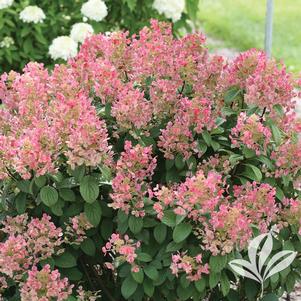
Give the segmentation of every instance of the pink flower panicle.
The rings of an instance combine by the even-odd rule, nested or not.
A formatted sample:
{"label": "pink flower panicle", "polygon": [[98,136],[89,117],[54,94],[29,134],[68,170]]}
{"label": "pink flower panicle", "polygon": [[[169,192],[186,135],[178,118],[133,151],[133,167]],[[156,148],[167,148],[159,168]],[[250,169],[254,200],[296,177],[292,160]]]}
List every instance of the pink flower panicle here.
{"label": "pink flower panicle", "polygon": [[86,231],[92,228],[93,228],[93,226],[88,220],[85,214],[86,213],[80,213],[80,215],[69,218],[69,223],[66,224],[66,229],[64,233],[65,238],[64,242],[67,243],[75,244],[79,244],[85,240],[86,236]]}
{"label": "pink flower panicle", "polygon": [[45,265],[40,272],[35,265],[28,273],[28,277],[20,289],[21,301],[45,301],[54,299],[58,301],[62,301],[67,299],[71,295],[72,291],[73,285],[69,285],[67,278],[60,279],[60,274],[58,270],[51,270],[49,265]]}
{"label": "pink flower panicle", "polygon": [[271,138],[271,132],[269,128],[264,126],[260,118],[254,114],[248,117],[245,113],[241,113],[238,118],[236,126],[231,130],[231,136],[230,136],[233,146],[238,147],[242,145],[254,150],[258,156],[262,153],[266,153],[267,147],[270,142]]}
{"label": "pink flower panicle", "polygon": [[187,280],[192,281],[197,281],[201,279],[204,274],[209,274],[209,267],[208,263],[204,264],[203,265],[202,258],[202,254],[199,254],[193,257],[189,256],[185,253],[178,253],[173,255],[172,256],[172,262],[170,267],[172,274],[176,275],[178,277],[179,272],[180,273],[185,273],[186,275]]}
{"label": "pink flower panicle", "polygon": [[105,264],[107,268],[114,270],[120,263],[126,262],[130,264],[133,272],[138,272],[139,268],[135,261],[137,257],[136,251],[140,246],[140,242],[135,242],[126,235],[123,237],[117,233],[112,233],[111,237],[104,247],[102,247],[102,251],[105,255],[109,253],[113,259],[113,264],[108,262]]}
{"label": "pink flower panicle", "polygon": [[208,220],[204,222],[204,229],[200,230],[201,236],[205,249],[210,250],[213,255],[230,253],[235,247],[244,248],[249,240],[252,236],[252,226],[257,226],[261,233],[266,233],[272,224],[277,221],[277,216],[279,212],[279,207],[275,201],[276,189],[267,184],[258,184],[254,182],[241,186],[234,186],[234,201],[230,203],[230,201],[225,202],[211,212],[211,216]]}
{"label": "pink flower panicle", "polygon": [[202,170],[199,170],[195,176],[186,178],[185,182],[173,188],[162,187],[159,191],[155,192],[155,195],[158,201],[154,205],[154,210],[156,211],[158,219],[162,219],[163,215],[164,215],[163,210],[169,207],[173,208],[174,212],[178,215],[186,216],[195,221],[201,221],[204,214],[208,213],[216,207],[223,199],[222,178],[217,172],[209,172],[207,178],[204,174]]}
{"label": "pink flower panicle", "polygon": [[292,100],[295,95],[294,88],[294,81],[291,74],[286,73],[285,67],[281,66],[279,67],[276,61],[268,58],[264,52],[255,49],[251,49],[239,55],[225,70],[222,81],[221,81],[225,87],[237,86],[246,91],[244,98],[247,104],[255,105],[262,109],[265,107],[274,114],[274,104],[281,104],[287,113],[294,108],[294,103]]}
{"label": "pink flower panicle", "polygon": [[113,202],[109,205],[115,209],[120,209],[127,214],[130,213],[138,217],[142,217],[145,215],[144,206],[145,199],[147,199],[150,192],[150,185],[146,180],[150,180],[156,167],[156,158],[151,157],[152,147],[143,147],[139,145],[133,146],[130,141],[126,141],[124,147],[125,149],[117,163],[116,170],[116,175],[112,182],[113,193],[111,195]]}
{"label": "pink flower panicle", "polygon": [[285,207],[284,208],[281,213],[282,221],[281,225],[282,224],[285,226],[289,226],[289,225],[297,227],[298,231],[298,234],[301,235],[301,201],[298,199],[284,199],[282,202]]}
{"label": "pink flower panicle", "polygon": [[14,217],[8,217],[3,223],[4,227],[2,231],[8,234],[8,238],[3,242],[0,243],[0,272],[9,276],[18,279],[33,265],[44,259],[51,257],[54,253],[58,254],[59,248],[63,242],[62,237],[63,234],[61,228],[57,228],[51,221],[50,216],[44,214],[41,219],[33,218],[28,222],[28,216],[25,214]]}

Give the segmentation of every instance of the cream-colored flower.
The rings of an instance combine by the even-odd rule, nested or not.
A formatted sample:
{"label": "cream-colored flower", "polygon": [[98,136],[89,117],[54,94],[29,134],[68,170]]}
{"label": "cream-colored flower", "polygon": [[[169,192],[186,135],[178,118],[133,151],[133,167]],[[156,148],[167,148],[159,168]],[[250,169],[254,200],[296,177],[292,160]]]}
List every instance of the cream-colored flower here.
{"label": "cream-colored flower", "polygon": [[104,1],[100,0],[90,0],[88,1],[82,5],[81,9],[81,13],[86,17],[92,20],[96,21],[100,21],[104,19],[107,15],[108,14],[107,7]]}
{"label": "cream-colored flower", "polygon": [[28,6],[22,10],[19,15],[21,20],[26,23],[35,23],[35,24],[43,22],[43,21],[46,17],[42,9],[37,6]]}
{"label": "cream-colored flower", "polygon": [[90,24],[84,23],[77,23],[72,26],[70,37],[75,41],[81,43],[83,43],[86,38],[93,34],[94,31],[93,28]]}
{"label": "cream-colored flower", "polygon": [[14,0],[0,0],[0,9],[4,9],[9,7],[13,4]]}
{"label": "cream-colored flower", "polygon": [[0,43],[0,48],[8,48],[12,45],[14,45],[14,41],[13,38],[12,38],[8,36],[4,37],[2,41]]}
{"label": "cream-colored flower", "polygon": [[71,38],[67,36],[61,36],[56,38],[55,38],[49,48],[49,53],[52,59],[62,59],[67,60],[76,56],[77,54],[77,42],[76,42]]}
{"label": "cream-colored flower", "polygon": [[153,6],[160,14],[164,14],[166,18],[172,19],[173,22],[180,20],[182,14],[185,8],[185,0],[155,0],[153,4]]}

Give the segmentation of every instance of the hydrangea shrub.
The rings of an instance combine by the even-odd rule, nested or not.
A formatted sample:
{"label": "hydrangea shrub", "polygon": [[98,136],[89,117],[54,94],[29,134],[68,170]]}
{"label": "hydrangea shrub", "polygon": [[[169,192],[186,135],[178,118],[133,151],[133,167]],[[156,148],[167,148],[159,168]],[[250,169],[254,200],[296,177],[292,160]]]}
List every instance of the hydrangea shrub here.
{"label": "hydrangea shrub", "polygon": [[[1,76],[0,86],[1,110],[0,160],[1,194],[0,291],[4,300],[178,300],[258,300],[261,288],[255,281],[240,277],[227,264],[234,258],[247,258],[248,242],[261,233],[274,232],[272,254],[284,250],[301,251],[300,144],[299,136],[301,125],[294,113],[295,88],[299,83],[280,65],[260,51],[254,49],[241,54],[230,63],[221,57],[208,55],[203,34],[191,34],[179,39],[174,39],[170,24],[152,21],[150,28],[146,27],[133,37],[123,32],[92,36],[84,42],[77,57],[49,72],[39,63],[29,63],[21,74],[12,71]],[[276,300],[285,292],[291,291],[300,276],[301,264],[298,256],[291,265],[264,283],[264,300]]]}
{"label": "hydrangea shrub", "polygon": [[139,30],[148,23],[150,18],[157,18],[174,22],[174,33],[178,34],[183,29],[190,31],[193,23],[187,21],[196,21],[196,13],[198,9],[198,0],[94,0],[80,0],[76,1],[64,0],[57,1],[39,0],[30,1],[26,0],[0,0],[0,73],[12,70],[20,71],[30,61],[42,62],[47,66],[52,67],[55,62],[59,62],[75,56],[80,45],[86,37],[93,33],[110,32],[115,30],[126,29],[133,33]]}

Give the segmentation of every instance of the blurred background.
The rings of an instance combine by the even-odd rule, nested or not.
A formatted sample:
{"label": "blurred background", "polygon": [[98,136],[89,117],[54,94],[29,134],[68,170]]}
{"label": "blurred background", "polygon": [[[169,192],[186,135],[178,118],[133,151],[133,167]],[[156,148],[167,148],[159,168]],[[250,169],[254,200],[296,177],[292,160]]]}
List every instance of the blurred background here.
{"label": "blurred background", "polygon": [[[241,51],[253,48],[264,48],[264,34],[265,24],[266,4],[266,0],[200,0],[198,18],[201,27],[209,37],[208,41],[208,45],[211,50],[217,51],[230,56],[236,51]],[[279,59],[283,59],[289,70],[297,73],[301,71],[301,62],[300,58],[301,52],[301,0],[274,0],[273,29],[273,38],[272,55]]]}

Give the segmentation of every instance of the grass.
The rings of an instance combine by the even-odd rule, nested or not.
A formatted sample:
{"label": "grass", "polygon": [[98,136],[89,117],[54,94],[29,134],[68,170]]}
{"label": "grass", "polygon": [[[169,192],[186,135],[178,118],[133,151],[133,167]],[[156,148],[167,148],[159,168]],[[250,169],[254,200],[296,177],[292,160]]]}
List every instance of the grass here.
{"label": "grass", "polygon": [[[266,0],[200,0],[199,20],[201,21],[201,26],[209,36],[223,40],[223,45],[215,44],[209,45],[209,48],[220,47],[235,48],[241,51],[253,48],[258,48],[263,49],[264,45],[264,34],[265,20]],[[301,16],[301,0],[274,0],[273,46],[272,51],[273,56],[284,61],[290,71],[297,72],[301,72]]]}

